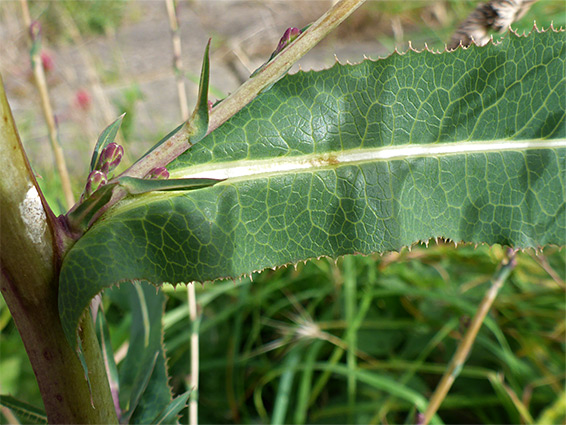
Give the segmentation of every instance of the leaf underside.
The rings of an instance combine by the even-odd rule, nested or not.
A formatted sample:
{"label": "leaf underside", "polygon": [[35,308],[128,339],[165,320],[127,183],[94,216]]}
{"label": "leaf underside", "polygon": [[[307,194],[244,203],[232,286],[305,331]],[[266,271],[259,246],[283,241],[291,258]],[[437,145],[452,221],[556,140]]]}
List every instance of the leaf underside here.
{"label": "leaf underside", "polygon": [[125,200],[106,213],[74,246],[63,261],[60,285],[60,313],[67,337],[74,343],[76,324],[92,296],[119,281],[147,280],[156,284],[235,278],[251,272],[315,257],[390,251],[435,237],[475,243],[502,244],[523,248],[565,243],[565,166],[566,148],[564,76],[565,48],[564,32],[551,31],[520,37],[512,34],[498,44],[439,54],[411,51],[374,62],[368,60],[353,66],[336,65],[329,70],[288,75],[169,166],[173,178],[228,178],[223,182],[200,190],[152,193]]}

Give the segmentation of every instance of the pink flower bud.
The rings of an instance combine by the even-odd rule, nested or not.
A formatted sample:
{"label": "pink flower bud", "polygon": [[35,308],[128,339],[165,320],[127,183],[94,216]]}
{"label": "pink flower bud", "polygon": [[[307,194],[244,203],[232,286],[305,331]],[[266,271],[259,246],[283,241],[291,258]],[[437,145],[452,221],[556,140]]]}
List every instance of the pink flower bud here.
{"label": "pink flower bud", "polygon": [[99,158],[96,168],[101,171],[106,175],[110,172],[114,170],[120,163],[124,153],[123,147],[114,142],[107,145],[102,151]]}
{"label": "pink flower bud", "polygon": [[169,173],[165,167],[158,167],[153,169],[148,173],[148,174],[146,178],[149,179],[168,179],[169,177]]}
{"label": "pink flower bud", "polygon": [[100,187],[107,183],[107,177],[103,172],[98,170],[94,170],[88,175],[85,191],[86,197],[90,196]]}
{"label": "pink flower bud", "polygon": [[90,109],[91,101],[91,97],[87,90],[81,89],[76,92],[75,97],[75,104],[81,109],[85,111],[89,109]]}
{"label": "pink flower bud", "polygon": [[277,47],[273,54],[273,56],[277,55],[279,53],[286,47],[290,44],[301,34],[301,30],[297,28],[292,27],[287,29],[281,38]]}
{"label": "pink flower bud", "polygon": [[41,61],[44,69],[46,73],[48,73],[54,69],[54,63],[53,59],[51,55],[45,51],[42,51],[40,55]]}

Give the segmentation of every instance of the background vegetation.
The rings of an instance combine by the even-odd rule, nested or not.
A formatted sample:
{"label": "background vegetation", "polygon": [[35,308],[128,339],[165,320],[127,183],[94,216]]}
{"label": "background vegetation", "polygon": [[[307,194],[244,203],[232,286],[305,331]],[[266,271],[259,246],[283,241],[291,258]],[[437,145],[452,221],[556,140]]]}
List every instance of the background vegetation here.
{"label": "background vegetation", "polygon": [[[418,246],[382,256],[347,257],[336,260],[324,259],[266,272],[238,280],[197,285],[197,300],[201,314],[199,423],[267,422],[280,423],[412,423],[416,421],[415,395],[431,395],[506,251],[501,247],[465,246],[434,240],[428,247]],[[564,383],[566,261],[564,252],[550,246],[541,253],[519,252],[517,266],[505,285],[478,336],[470,357],[438,413],[446,423],[564,423],[566,399]],[[333,37],[376,37],[391,50],[410,39],[439,48],[457,23],[467,15],[476,2],[370,2],[339,30]],[[83,37],[94,37],[119,31],[120,27],[140,19],[129,2],[90,1],[87,6],[66,2],[33,3],[32,16],[40,16],[47,42],[55,49],[77,37],[58,16],[63,7],[72,18]],[[41,400],[27,356],[4,301],[0,298],[0,391],[40,406]],[[166,287],[165,341],[173,391],[180,394],[188,389],[190,330],[185,287]],[[109,290],[104,301],[117,356],[124,354],[132,317],[118,293]],[[112,99],[116,114],[128,110],[130,120],[123,134],[126,151],[137,151],[127,143],[136,139],[136,127],[142,119],[137,109],[144,95],[133,81]],[[533,19],[546,27],[552,19],[557,26],[565,23],[563,2],[540,1],[518,25],[519,30],[530,30]],[[62,197],[54,167],[36,167],[44,191],[54,206]],[[67,155],[88,161],[91,144],[86,140]],[[33,129],[18,121],[26,148],[33,152]],[[85,177],[78,171],[72,176],[77,194]],[[121,76],[102,72],[103,82]]]}

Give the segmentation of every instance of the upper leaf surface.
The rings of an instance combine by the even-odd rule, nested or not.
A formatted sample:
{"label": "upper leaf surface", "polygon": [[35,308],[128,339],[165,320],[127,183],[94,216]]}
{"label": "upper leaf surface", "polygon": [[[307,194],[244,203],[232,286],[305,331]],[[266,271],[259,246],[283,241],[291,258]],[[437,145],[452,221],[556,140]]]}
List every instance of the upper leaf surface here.
{"label": "upper leaf surface", "polygon": [[498,45],[491,44],[482,48],[474,47],[441,54],[411,51],[404,54],[394,54],[384,60],[373,61],[367,60],[355,66],[336,65],[323,72],[300,72],[286,77],[173,163],[168,170],[190,175],[197,170],[210,169],[209,164],[300,156],[400,146],[479,141],[516,140],[560,137],[564,136],[564,73],[561,67],[564,62],[564,33],[553,32],[541,33],[535,32],[528,37],[521,37],[511,34]]}
{"label": "upper leaf surface", "polygon": [[60,312],[68,339],[73,340],[77,321],[92,296],[120,280],[145,279],[154,283],[199,281],[230,277],[323,255],[381,252],[400,248],[436,236],[461,241],[529,247],[565,243],[565,168],[566,146],[564,76],[565,55],[564,33],[546,32],[523,38],[511,35],[500,44],[440,54],[411,52],[353,66],[336,65],[329,70],[286,76],[172,164],[171,175],[178,178],[228,178],[214,186],[198,190],[153,193],[127,199],[107,212],[74,246],[63,261],[60,286]]}

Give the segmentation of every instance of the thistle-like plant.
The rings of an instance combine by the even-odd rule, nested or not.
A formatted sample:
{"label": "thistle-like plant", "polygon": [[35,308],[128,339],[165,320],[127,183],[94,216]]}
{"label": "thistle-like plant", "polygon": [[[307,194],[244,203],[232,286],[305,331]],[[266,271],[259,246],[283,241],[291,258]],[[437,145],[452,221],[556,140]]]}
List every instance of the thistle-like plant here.
{"label": "thistle-like plant", "polygon": [[[36,373],[49,419],[52,423],[170,422],[185,405],[189,392],[172,400],[168,387],[160,320],[164,299],[147,284],[127,288],[136,318],[125,374],[117,374],[104,315],[91,302],[104,289],[125,282],[147,281],[155,285],[236,278],[256,271],[318,257],[393,251],[438,237],[458,242],[501,244],[521,249],[565,244],[564,171],[566,152],[564,73],[564,33],[551,28],[522,36],[511,33],[500,42],[439,53],[412,51],[354,65],[337,64],[325,71],[285,75],[291,65],[361,4],[362,0],[342,0],[308,28],[287,30],[271,57],[234,94],[211,107],[208,97],[209,45],[205,50],[196,107],[192,115],[120,175],[111,175],[123,157],[123,148],[115,142],[122,116],[107,127],[98,138],[82,198],[64,215],[55,218],[37,185],[20,143],[5,96],[2,100],[2,157],[0,161],[2,209],[2,292],[20,331]],[[499,287],[514,265],[512,249],[495,280]],[[435,411],[422,399],[418,404],[426,423]]]}

